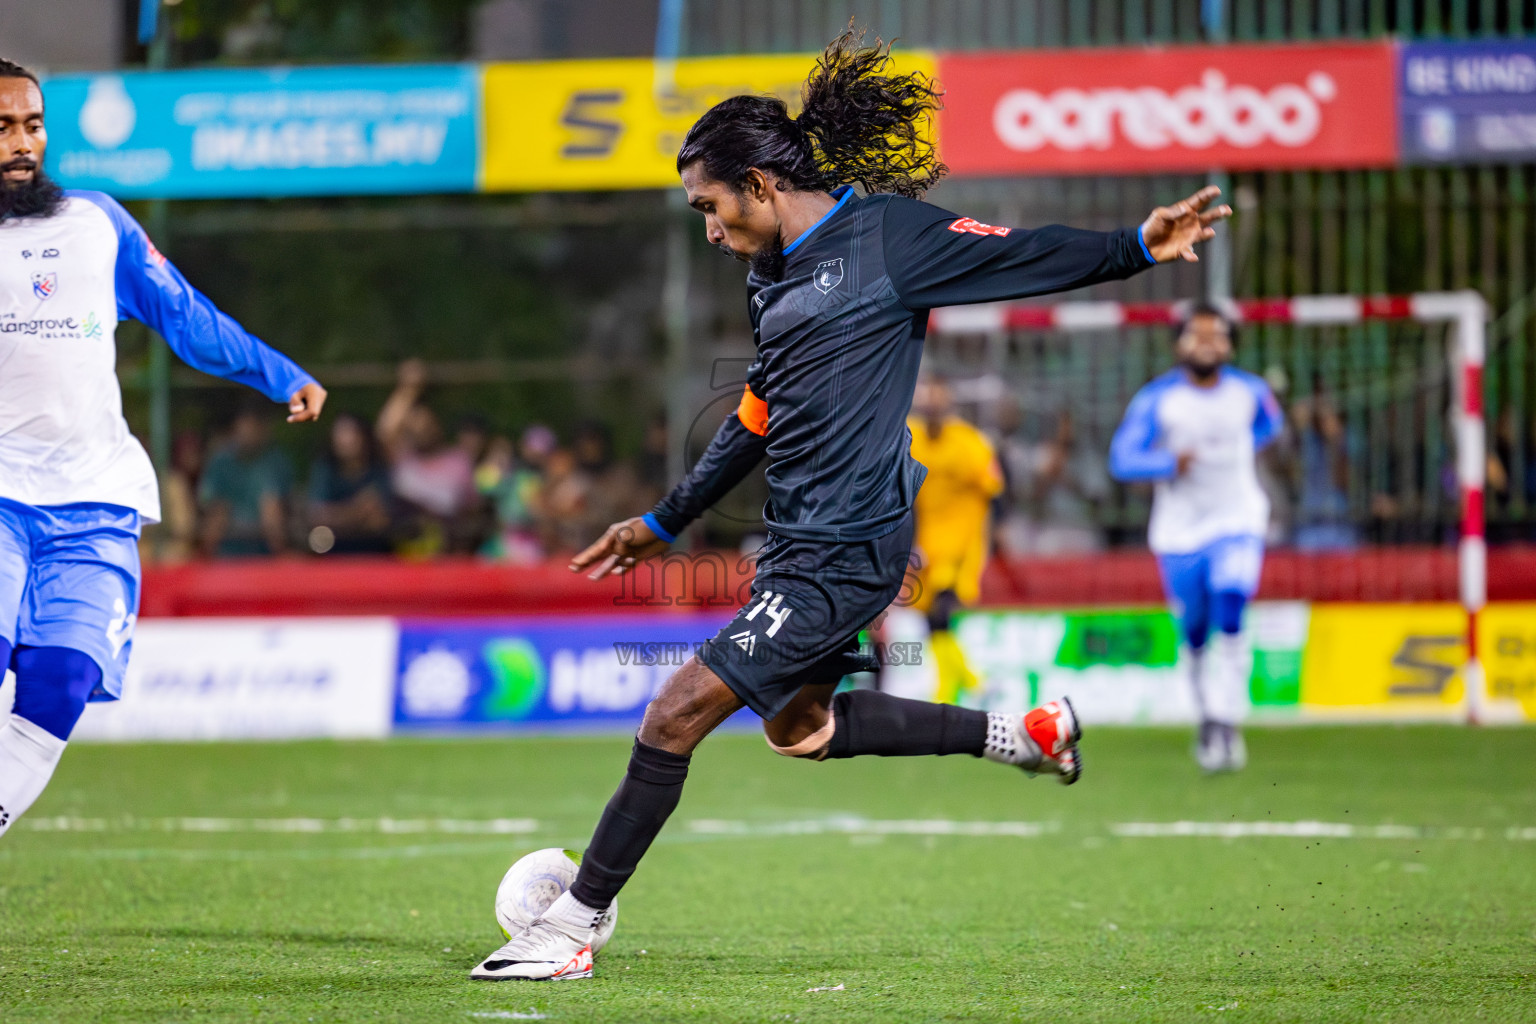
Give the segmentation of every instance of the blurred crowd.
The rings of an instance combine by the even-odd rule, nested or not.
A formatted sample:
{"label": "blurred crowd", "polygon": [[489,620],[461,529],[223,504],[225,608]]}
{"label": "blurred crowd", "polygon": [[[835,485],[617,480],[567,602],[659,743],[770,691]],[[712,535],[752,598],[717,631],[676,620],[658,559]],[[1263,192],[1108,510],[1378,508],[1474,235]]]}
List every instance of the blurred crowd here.
{"label": "blurred crowd", "polygon": [[515,437],[492,433],[482,418],[463,416],[448,429],[427,399],[427,367],[415,359],[400,365],[397,384],[372,421],[347,412],[327,417],[325,449],[303,469],[273,441],[271,405],[255,401],[236,408],[226,428],[210,439],[191,431],[175,437],[171,471],[163,481],[163,523],[148,539],[149,555],[161,561],[303,553],[393,554],[415,558],[470,554],[512,562],[540,561],[549,553],[575,550],[594,540],[610,522],[649,508],[666,488],[667,441],[665,422],[658,417],[648,426],[639,458],[616,460],[610,428],[596,420],[579,424],[563,439],[547,425],[531,424]]}
{"label": "blurred crowd", "polygon": [[[482,418],[462,416],[448,429],[427,398],[428,368],[414,359],[400,365],[396,386],[371,420],[349,413],[327,416],[324,450],[303,467],[274,442],[272,406],[260,400],[237,407],[224,430],[210,438],[189,431],[175,438],[171,471],[163,477],[163,525],[147,535],[146,556],[162,561],[303,553],[393,554],[411,559],[463,554],[523,564],[577,550],[598,537],[608,524],[650,508],[669,487],[667,423],[659,414],[648,423],[637,455],[617,459],[610,428],[597,420],[577,424],[564,439],[543,423],[530,424],[515,436],[493,433]],[[1321,392],[1287,401],[1288,430],[1259,457],[1259,475],[1273,507],[1269,544],[1313,551],[1348,550],[1367,543],[1438,543],[1449,539],[1457,482],[1448,454],[1428,451],[1422,422],[1406,433],[1419,439],[1413,451],[1373,463],[1363,424],[1351,423],[1337,400]],[[1002,554],[1043,556],[1084,554],[1143,541],[1146,509],[1107,472],[1108,423],[1081,425],[1070,408],[1029,416],[1016,396],[958,403],[953,408],[984,428],[996,451],[1006,484],[993,509],[993,548]],[[1536,507],[1536,437],[1520,438],[1518,423],[1506,417],[1490,437],[1489,502]],[[1495,527],[1491,540],[1536,539],[1499,535]]]}
{"label": "blurred crowd", "polygon": [[[1366,544],[1439,543],[1454,541],[1459,504],[1458,486],[1449,440],[1433,444],[1422,409],[1414,423],[1381,451],[1372,451],[1366,424],[1351,420],[1336,397],[1322,391],[1286,400],[1287,430],[1258,456],[1258,475],[1272,506],[1268,543],[1310,552],[1351,550]],[[1015,398],[1009,397],[989,406],[990,431],[1007,484],[994,509],[994,549],[1007,554],[1048,556],[1091,553],[1122,544],[1139,544],[1145,534],[1145,508],[1126,501],[1126,490],[1112,481],[1107,470],[1108,424],[1099,424],[1098,437],[1088,437],[1067,408],[1030,429]],[[1489,509],[1536,507],[1536,428],[1522,438],[1518,420],[1508,414],[1499,421],[1489,446],[1487,488]],[[1536,531],[1495,521],[1488,528],[1493,541],[1536,541]],[[1131,498],[1151,487],[1129,488]],[[1284,399],[1283,380],[1276,393]]]}

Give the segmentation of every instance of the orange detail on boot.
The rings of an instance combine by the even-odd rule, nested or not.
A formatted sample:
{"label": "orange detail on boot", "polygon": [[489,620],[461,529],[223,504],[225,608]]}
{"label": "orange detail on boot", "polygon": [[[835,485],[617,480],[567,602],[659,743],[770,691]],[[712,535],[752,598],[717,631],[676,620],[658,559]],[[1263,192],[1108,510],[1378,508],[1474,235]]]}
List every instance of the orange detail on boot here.
{"label": "orange detail on boot", "polygon": [[1069,745],[1070,737],[1060,705],[1056,701],[1051,701],[1025,714],[1025,729],[1029,736],[1040,748],[1046,756],[1055,758]]}

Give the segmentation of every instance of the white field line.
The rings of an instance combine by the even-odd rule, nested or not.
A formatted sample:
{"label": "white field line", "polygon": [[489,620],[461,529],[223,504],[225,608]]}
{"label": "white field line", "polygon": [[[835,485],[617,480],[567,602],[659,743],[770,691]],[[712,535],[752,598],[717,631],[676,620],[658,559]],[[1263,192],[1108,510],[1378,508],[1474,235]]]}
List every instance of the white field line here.
{"label": "white field line", "polygon": [[[97,818],[66,816],[29,816],[17,822],[19,828],[42,832],[112,833],[117,832],[347,834],[409,835],[414,834],[525,836],[550,833],[552,829],[531,818],[459,819],[335,818],[233,818],[229,817]],[[1456,826],[1370,825],[1309,820],[1287,821],[1218,822],[1182,820],[1178,821],[1109,823],[1107,831],[1118,838],[1243,838],[1424,839],[1477,840],[1497,838],[1519,841],[1536,841],[1536,827],[1485,828]],[[946,836],[1031,838],[1061,833],[1060,821],[961,821],[946,819],[867,819],[847,814],[828,817],[774,821],[698,819],[685,823],[686,835],[699,838],[755,838],[826,835],[867,836]]]}
{"label": "white field line", "polygon": [[1536,828],[1511,827],[1503,830],[1456,826],[1364,825],[1316,821],[1288,821],[1223,822],[1176,821],[1172,822],[1138,822],[1114,824],[1109,827],[1112,834],[1124,838],[1200,837],[1221,839],[1263,837],[1362,839],[1426,839],[1481,840],[1491,835],[1500,835],[1509,840],[1536,840]]}
{"label": "white field line", "polygon": [[416,834],[422,833],[520,835],[536,833],[540,830],[539,821],[528,818],[467,819],[321,818],[240,818],[218,817],[140,818],[90,818],[58,816],[24,818],[17,824],[34,831],[77,832],[133,832],[142,831],[212,833],[259,832],[278,833],[349,833]]}
{"label": "white field line", "polygon": [[872,820],[849,816],[837,816],[828,818],[782,821],[751,822],[715,819],[701,819],[688,822],[689,831],[698,835],[751,837],[816,835],[827,834],[872,836],[899,835],[924,835],[1034,837],[1060,831],[1060,822],[1000,821],[956,821],[944,819],[902,820]]}

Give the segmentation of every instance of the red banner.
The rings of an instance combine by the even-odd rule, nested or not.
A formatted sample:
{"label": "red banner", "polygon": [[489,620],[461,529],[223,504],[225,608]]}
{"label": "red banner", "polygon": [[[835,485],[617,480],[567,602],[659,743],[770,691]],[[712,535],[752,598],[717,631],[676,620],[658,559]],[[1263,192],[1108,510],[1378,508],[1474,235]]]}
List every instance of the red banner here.
{"label": "red banner", "polygon": [[937,71],[946,96],[940,124],[941,155],[957,175],[1130,173],[1297,167],[1324,168],[1391,166],[1398,156],[1395,51],[1390,42],[1331,45],[1259,45],[1020,52],[939,56]]}

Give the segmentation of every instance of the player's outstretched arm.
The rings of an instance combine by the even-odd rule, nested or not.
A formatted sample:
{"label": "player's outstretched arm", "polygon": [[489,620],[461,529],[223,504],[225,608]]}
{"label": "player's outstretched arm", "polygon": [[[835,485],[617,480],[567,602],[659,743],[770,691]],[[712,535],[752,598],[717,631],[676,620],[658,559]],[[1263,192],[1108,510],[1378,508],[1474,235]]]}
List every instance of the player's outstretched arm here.
{"label": "player's outstretched arm", "polygon": [[640,560],[663,552],[684,528],[736,486],[766,455],[767,406],[748,387],[740,407],[728,416],[688,475],[647,514],[611,525],[602,538],[571,560],[570,571],[579,572],[595,567],[589,577],[595,579],[623,572]]}
{"label": "player's outstretched arm", "polygon": [[635,517],[611,525],[599,540],[573,557],[569,567],[574,573],[590,569],[589,579],[597,580],[609,575],[621,574],[641,560],[663,552],[670,546],[670,540],[658,536],[645,517]]}
{"label": "player's outstretched arm", "polygon": [[1196,263],[1199,258],[1194,245],[1214,237],[1216,222],[1231,216],[1232,208],[1226,205],[1210,206],[1221,193],[1217,186],[1206,186],[1179,203],[1154,209],[1140,229],[1142,239],[1150,255],[1159,263],[1179,260]]}
{"label": "player's outstretched arm", "polygon": [[1211,186],[1173,206],[1157,208],[1142,226],[1103,233],[1057,225],[1031,229],[992,226],[917,201],[895,198],[887,200],[881,224],[886,267],[901,301],[910,309],[1008,300],[1060,292],[1106,281],[1127,278],[1160,262],[1193,257],[1193,246],[1214,235],[1213,223],[1230,215],[1230,207],[1209,205],[1220,191]]}
{"label": "player's outstretched arm", "polygon": [[107,197],[91,195],[117,228],[119,245],[115,281],[120,315],[142,321],[162,335],[179,358],[198,370],[249,386],[276,402],[288,404],[290,423],[306,422],[319,418],[327,393],[314,378],[287,357],[260,341],[196,290],[152,244],[142,229],[119,204]]}
{"label": "player's outstretched arm", "polygon": [[1180,457],[1158,444],[1158,430],[1156,416],[1156,394],[1144,388],[1133,399],[1112,439],[1109,456],[1109,470],[1112,477],[1121,483],[1146,482],[1172,478],[1181,471]]}

